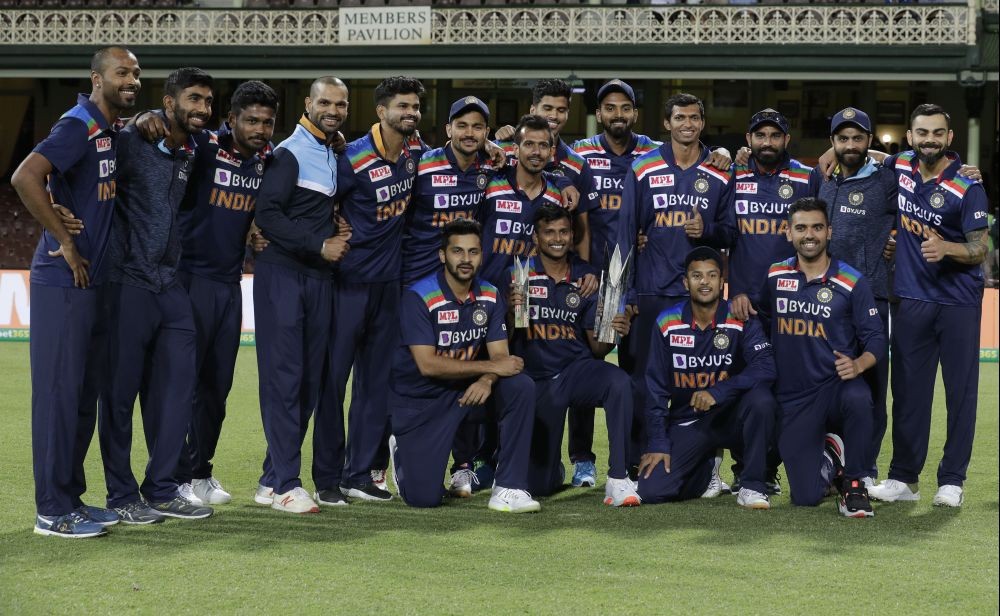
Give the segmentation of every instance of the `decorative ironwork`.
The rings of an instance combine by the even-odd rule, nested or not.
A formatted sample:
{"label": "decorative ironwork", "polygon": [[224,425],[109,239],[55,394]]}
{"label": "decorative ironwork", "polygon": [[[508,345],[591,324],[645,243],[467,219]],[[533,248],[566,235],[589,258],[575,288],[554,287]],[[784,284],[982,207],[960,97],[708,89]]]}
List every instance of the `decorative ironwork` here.
{"label": "decorative ironwork", "polygon": [[[717,45],[853,44],[872,45],[976,45],[976,7],[964,5],[901,5],[703,6],[583,6],[568,8],[523,7],[439,8],[432,9],[432,42],[445,45],[584,44],[694,44]],[[25,10],[0,10],[0,45],[93,45],[113,41],[133,45],[194,45],[312,47],[339,44],[338,10],[225,9]],[[982,9],[996,11],[998,0],[982,0]]]}

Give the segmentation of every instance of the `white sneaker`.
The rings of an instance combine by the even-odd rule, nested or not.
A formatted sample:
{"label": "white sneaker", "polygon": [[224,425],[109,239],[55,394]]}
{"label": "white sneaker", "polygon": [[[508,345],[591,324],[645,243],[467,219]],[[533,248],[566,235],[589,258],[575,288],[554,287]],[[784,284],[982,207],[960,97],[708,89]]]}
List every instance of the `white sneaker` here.
{"label": "white sneaker", "polygon": [[193,491],[192,483],[183,483],[178,485],[178,496],[186,501],[190,504],[196,506],[202,506],[206,503]]}
{"label": "white sneaker", "polygon": [[608,477],[606,484],[604,504],[616,507],[627,507],[640,506],[641,500],[632,483],[627,477],[619,479]]}
{"label": "white sneaker", "polygon": [[370,474],[373,484],[381,490],[388,491],[387,480],[387,474],[385,469],[371,469]]}
{"label": "white sneaker", "polygon": [[765,494],[741,486],[737,496],[737,504],[748,509],[755,509],[766,510],[770,508],[769,497]]}
{"label": "white sneaker", "polygon": [[722,456],[715,456],[714,463],[711,479],[705,491],[700,498],[714,498],[723,493],[728,493],[731,491],[730,486],[721,479],[720,470],[722,460]]}
{"label": "white sneaker", "polygon": [[461,498],[469,498],[473,495],[474,485],[479,485],[479,479],[471,468],[461,468],[453,473],[448,488],[449,494],[454,497]]}
{"label": "white sneaker", "polygon": [[964,501],[964,488],[954,485],[941,485],[931,503],[936,506],[956,507],[961,507]]}
{"label": "white sneaker", "polygon": [[871,476],[867,476],[862,478],[862,482],[867,490],[871,490],[877,484],[875,479]]}
{"label": "white sneaker", "polygon": [[905,501],[918,501],[920,497],[917,483],[909,484],[893,479],[886,479],[886,480],[868,489],[869,498],[886,502]]}
{"label": "white sneaker", "polygon": [[259,484],[254,496],[253,499],[256,503],[263,505],[271,505],[273,502],[274,492],[273,488]]}
{"label": "white sneaker", "polygon": [[214,476],[206,479],[193,479],[191,484],[194,494],[201,499],[203,504],[216,505],[230,503],[232,498],[231,494],[224,490],[218,481]]}
{"label": "white sneaker", "polygon": [[529,493],[524,490],[503,488],[499,486],[494,486],[490,500],[488,504],[489,509],[496,511],[515,513],[538,512],[541,508],[540,503],[532,499]]}
{"label": "white sneaker", "polygon": [[393,471],[393,479],[396,490],[395,491],[398,496],[402,497],[400,490],[400,480],[396,463],[396,454],[398,447],[396,437],[391,434],[388,440],[388,445],[390,460],[390,466]]}
{"label": "white sneaker", "polygon": [[301,487],[297,487],[282,494],[275,493],[271,505],[272,509],[293,513],[317,513],[321,510],[305,489]]}

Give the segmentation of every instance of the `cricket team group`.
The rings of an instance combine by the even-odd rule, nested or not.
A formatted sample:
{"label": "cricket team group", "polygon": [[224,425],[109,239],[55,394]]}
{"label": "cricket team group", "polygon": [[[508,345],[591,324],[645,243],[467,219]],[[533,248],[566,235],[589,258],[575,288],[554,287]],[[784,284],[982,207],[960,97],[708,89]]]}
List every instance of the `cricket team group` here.
{"label": "cricket team group", "polygon": [[[31,265],[30,347],[36,534],[73,538],[104,536],[109,526],[205,518],[232,499],[212,470],[240,345],[242,269],[248,250],[255,256],[253,291],[260,410],[267,446],[254,502],[299,515],[360,499],[429,507],[489,489],[488,509],[515,513],[541,510],[537,497],[601,483],[593,448],[595,408],[603,408],[608,435],[604,503],[618,508],[732,494],[740,507],[765,510],[784,488],[794,505],[815,506],[831,494],[844,517],[872,517],[871,499],[889,502],[920,500],[918,477],[926,461],[935,378],[941,365],[947,408],[947,434],[933,504],[961,507],[975,428],[984,259],[987,251],[987,199],[976,168],[964,167],[953,150],[949,114],[936,104],[917,105],[909,121],[909,150],[887,157],[871,150],[872,124],[865,111],[850,106],[831,116],[830,149],[813,169],[789,157],[789,120],[773,109],[758,111],[747,122],[747,147],[734,154],[704,146],[705,104],[692,94],[675,94],[664,103],[665,143],[635,133],[637,98],[630,84],[615,78],[599,88],[596,118],[603,132],[570,145],[561,139],[573,91],[563,80],[538,80],[528,115],[490,136],[490,109],[476,96],[459,97],[449,108],[446,146],[432,150],[418,136],[424,87],[416,78],[388,77],[375,88],[376,123],[365,136],[347,143],[340,132],[349,112],[349,87],[333,76],[314,80],[292,135],[272,146],[279,95],[259,80],[235,88],[223,124],[211,130],[214,79],[200,68],[180,68],[166,78],[161,110],[136,110],[141,67],[128,48],[98,49],[91,61],[91,86],[18,167],[11,181],[28,211],[45,227]],[[85,504],[84,460],[96,428],[107,485],[106,507]],[[138,398],[148,458],[141,484],[131,471],[132,422]],[[887,471],[875,465],[887,429],[890,346],[892,351],[892,459]],[[312,421],[312,492],[303,488],[300,452]],[[721,479],[725,451],[733,461],[732,486]],[[563,464],[562,443],[567,422],[570,468]],[[604,360],[617,347],[617,364]]]}

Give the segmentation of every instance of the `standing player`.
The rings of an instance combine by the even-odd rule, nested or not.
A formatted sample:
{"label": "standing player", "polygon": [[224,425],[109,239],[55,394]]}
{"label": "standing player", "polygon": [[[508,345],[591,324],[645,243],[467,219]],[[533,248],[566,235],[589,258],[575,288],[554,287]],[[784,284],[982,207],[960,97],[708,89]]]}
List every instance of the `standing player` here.
{"label": "standing player", "polygon": [[[97,420],[97,398],[103,377],[105,336],[100,325],[100,290],[109,270],[106,253],[116,192],[116,150],[119,113],[133,107],[140,87],[138,59],[125,47],[114,46],[100,49],[91,57],[91,95],[78,94],[77,103],[57,121],[50,133],[19,166],[10,180],[28,210],[44,226],[31,266],[31,318],[30,347],[32,382],[32,444],[36,510],[35,533],[63,537],[91,537],[106,534],[104,527],[118,523],[116,512],[83,504],[81,498],[86,489],[83,464]],[[71,235],[51,204],[58,203],[72,211],[84,226],[78,237]]]}
{"label": "standing player", "polygon": [[958,508],[964,500],[964,483],[972,450],[976,416],[979,367],[978,355],[983,289],[982,263],[987,253],[987,201],[984,187],[957,175],[961,162],[957,154],[948,149],[953,137],[948,113],[939,105],[923,104],[912,112],[907,138],[913,149],[885,161],[897,174],[899,189],[898,243],[894,290],[900,301],[893,314],[894,328],[900,334],[893,337],[893,454],[887,480],[870,490],[873,498],[886,501],[919,500],[918,478],[927,457],[931,410],[938,362],[944,383],[948,418],[944,453],[937,471],[938,488],[933,504]]}
{"label": "standing player", "polygon": [[705,245],[692,250],[686,258],[684,284],[691,298],[666,309],[657,317],[657,330],[653,332],[646,374],[648,393],[646,412],[647,444],[640,463],[638,491],[644,502],[653,503],[698,498],[706,492],[712,479],[717,448],[728,447],[740,453],[743,464],[737,503],[752,510],[770,508],[765,481],[766,455],[772,440],[777,406],[770,389],[775,377],[773,353],[758,320],[737,320],[729,302],[720,299],[723,284],[721,255]]}
{"label": "standing player", "polygon": [[[459,219],[445,225],[439,255],[444,268],[417,281],[403,294],[401,316],[401,343],[393,357],[390,402],[393,412],[390,446],[395,481],[401,498],[410,506],[433,507],[440,505],[444,492],[441,480],[458,427],[471,415],[480,416],[484,406],[493,410],[499,423],[499,463],[489,509],[517,513],[541,510],[526,491],[535,384],[521,373],[525,362],[508,353],[504,306],[497,298],[497,288],[475,276],[482,261],[481,228],[475,221]],[[490,359],[482,358],[485,349]]]}
{"label": "standing player", "polygon": [[804,197],[790,206],[788,237],[796,251],[796,256],[771,266],[759,309],[770,330],[777,372],[776,394],[781,410],[779,449],[787,474],[793,505],[817,506],[835,480],[840,484],[839,512],[848,517],[861,518],[874,516],[863,480],[872,427],[872,397],[870,389],[859,376],[874,367],[884,350],[884,334],[869,284],[860,272],[830,255],[827,247],[831,236],[826,202]]}
{"label": "standing player", "polygon": [[[321,77],[313,82],[305,102],[306,110],[291,136],[279,144],[266,171],[257,199],[256,222],[270,242],[256,259],[254,295],[261,413],[269,451],[254,501],[281,511],[296,513],[318,512],[318,505],[302,487],[300,478],[301,448],[311,413],[316,406],[331,334],[332,294],[330,263],[340,261],[349,250],[350,227],[340,220],[335,234],[333,197],[337,189],[337,157],[328,145],[348,116],[348,88],[339,78]],[[314,463],[313,478],[317,488],[316,500],[323,504],[344,504],[336,490],[329,490]],[[332,446],[322,440],[316,430],[313,447],[316,452]]]}
{"label": "standing player", "polygon": [[[592,173],[599,200],[599,207],[590,211],[588,219],[591,237],[589,264],[603,271],[610,253],[614,248],[624,180],[635,158],[658,147],[660,143],[632,131],[638,117],[635,92],[629,84],[618,78],[604,84],[598,91],[598,108],[594,114],[604,132],[573,144],[573,150],[585,159]],[[573,409],[568,414],[568,443],[570,459],[574,464],[573,485],[579,487],[596,485],[595,455],[592,450],[594,426],[594,409]],[[619,365],[629,371],[634,360],[626,355],[629,344],[626,338],[619,346]]]}
{"label": "standing player", "polygon": [[240,285],[247,235],[253,220],[257,195],[271,150],[270,141],[277,113],[278,97],[272,88],[258,81],[248,81],[237,87],[232,96],[228,118],[217,134],[205,131],[196,136],[198,147],[188,193],[179,216],[182,250],[178,277],[191,298],[197,336],[196,383],[193,415],[185,452],[181,456],[177,474],[181,494],[197,504],[225,504],[232,498],[214,477],[212,463],[226,411],[226,400],[232,385],[238,351],[242,316],[242,297]]}
{"label": "standing player", "polygon": [[[553,204],[543,204],[533,214],[533,238],[539,254],[527,260],[530,273],[528,294],[530,322],[527,329],[516,329],[511,334],[513,352],[524,359],[525,372],[535,383],[535,425],[532,438],[529,484],[536,495],[550,495],[562,485],[565,475],[560,453],[567,408],[571,406],[601,406],[605,409],[610,453],[604,504],[616,506],[639,506],[640,500],[627,476],[627,455],[633,410],[633,399],[628,374],[602,359],[614,346],[596,341],[594,331],[597,299],[595,295],[583,296],[578,281],[594,269],[569,252],[573,242],[573,227],[569,211]],[[629,323],[624,313],[614,316],[614,330],[623,335],[628,333]],[[519,290],[510,287],[510,311],[526,300]]]}
{"label": "standing player", "polygon": [[[416,78],[390,77],[374,89],[378,121],[365,136],[349,144],[338,164],[338,199],[342,214],[353,228],[351,251],[336,272],[334,307],[337,324],[330,355],[327,380],[322,391],[315,429],[330,446],[314,452],[315,462],[334,489],[336,480],[343,495],[366,500],[389,500],[392,496],[384,487],[389,419],[387,409],[389,374],[382,354],[395,346],[398,334],[402,241],[406,210],[410,202],[419,159],[426,148],[416,133],[421,114],[421,99],[425,88]],[[353,381],[345,459],[338,443],[343,441],[343,401],[353,366]]]}
{"label": "standing player", "polygon": [[[195,144],[193,135],[202,131],[210,118],[214,80],[203,70],[189,67],[174,71],[166,78],[163,107],[168,129],[167,137],[151,143],[143,139],[134,125],[123,130],[118,148],[118,183],[110,253],[115,260],[110,302],[110,355],[107,391],[109,442],[102,452],[107,462],[108,503],[126,523],[144,524],[162,521],[162,516],[193,519],[211,516],[212,508],[190,504],[179,496],[174,474],[191,419],[195,375],[196,337],[191,300],[176,275],[182,248],[177,218],[192,169]],[[135,400],[140,394],[144,432],[149,456],[144,483],[138,487],[131,468],[132,419]]]}

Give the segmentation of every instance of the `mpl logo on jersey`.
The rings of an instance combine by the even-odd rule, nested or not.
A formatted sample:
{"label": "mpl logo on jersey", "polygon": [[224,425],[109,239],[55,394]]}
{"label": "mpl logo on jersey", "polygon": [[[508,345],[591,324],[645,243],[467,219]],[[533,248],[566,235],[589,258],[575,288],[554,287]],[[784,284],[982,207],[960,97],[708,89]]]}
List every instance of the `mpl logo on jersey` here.
{"label": "mpl logo on jersey", "polygon": [[899,186],[904,189],[913,194],[915,187],[915,181],[910,177],[903,175],[899,175]]}
{"label": "mpl logo on jersey", "polygon": [[432,175],[432,187],[457,187],[458,177],[454,175]]}
{"label": "mpl logo on jersey", "polygon": [[601,170],[611,170],[611,161],[606,158],[595,158],[597,157],[587,159],[589,164],[592,169]]}
{"label": "mpl logo on jersey", "polygon": [[757,194],[757,182],[737,182],[735,185],[735,191],[738,193],[753,194]]}
{"label": "mpl logo on jersey", "polygon": [[694,348],[695,344],[695,339],[693,335],[674,334],[670,334],[670,345],[672,346],[684,348]]}
{"label": "mpl logo on jersey", "polygon": [[529,287],[529,298],[538,298],[543,299],[548,298],[548,288],[545,286],[537,286],[533,285]]}
{"label": "mpl logo on jersey", "polygon": [[95,140],[96,150],[98,152],[105,152],[110,150],[112,146],[112,139],[109,137],[100,137]]}
{"label": "mpl logo on jersey", "polygon": [[239,167],[241,166],[241,161],[227,151],[223,149],[218,149],[216,156],[216,160],[221,161],[234,166]]}
{"label": "mpl logo on jersey", "polygon": [[649,183],[650,187],[670,187],[674,186],[674,174],[668,174],[666,175],[657,175],[649,177]]}
{"label": "mpl logo on jersey", "polygon": [[437,313],[437,324],[451,324],[458,323],[459,319],[459,314],[457,310],[442,310]]}
{"label": "mpl logo on jersey", "polygon": [[232,174],[228,171],[220,168],[216,168],[215,173],[214,182],[221,186],[230,186],[232,181]]}
{"label": "mpl logo on jersey", "polygon": [[778,291],[797,292],[799,288],[799,281],[795,279],[783,278],[778,278],[776,287]]}
{"label": "mpl logo on jersey", "polygon": [[392,170],[389,166],[383,165],[373,169],[369,170],[368,174],[371,182],[377,182],[392,177]]}
{"label": "mpl logo on jersey", "polygon": [[439,194],[434,196],[434,209],[447,209],[449,206],[449,200],[448,195]]}
{"label": "mpl logo on jersey", "polygon": [[495,208],[497,212],[514,213],[522,213],[522,206],[521,202],[514,200],[497,200]]}

